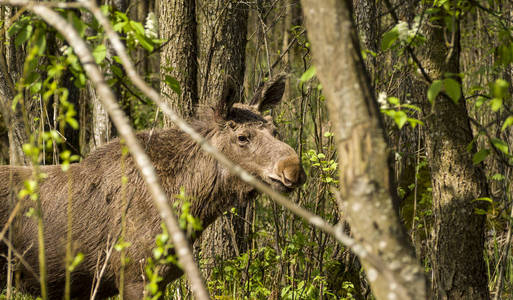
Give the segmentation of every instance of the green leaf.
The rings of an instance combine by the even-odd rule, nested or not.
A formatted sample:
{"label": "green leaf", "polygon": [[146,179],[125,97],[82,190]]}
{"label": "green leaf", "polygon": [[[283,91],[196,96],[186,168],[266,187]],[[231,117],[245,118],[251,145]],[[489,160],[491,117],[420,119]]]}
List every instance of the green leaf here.
{"label": "green leaf", "polygon": [[26,18],[22,18],[13,24],[12,25],[7,31],[8,37],[12,37],[16,35],[19,31],[27,25],[28,21]]}
{"label": "green leaf", "polygon": [[36,94],[41,92],[42,83],[40,82],[36,82],[30,86],[30,90],[32,94]]}
{"label": "green leaf", "polygon": [[508,144],[501,140],[496,138],[491,138],[491,142],[495,148],[496,148],[505,154],[507,154],[509,153],[509,149]]}
{"label": "green leaf", "polygon": [[437,80],[433,81],[428,90],[427,93],[428,100],[432,103],[436,98],[441,90],[443,84],[441,80]]}
{"label": "green leaf", "polygon": [[72,262],[68,268],[71,273],[76,267],[77,266],[84,260],[84,254],[79,252],[74,258]]}
{"label": "green leaf", "polygon": [[483,201],[491,203],[493,203],[493,200],[491,198],[487,197],[482,197],[480,198],[475,199],[472,201]]}
{"label": "green leaf", "polygon": [[388,50],[395,42],[398,38],[399,36],[399,32],[396,26],[389,31],[384,34],[382,38],[381,45],[381,50],[384,51]]}
{"label": "green leaf", "polygon": [[493,98],[490,102],[490,106],[492,110],[492,111],[496,112],[501,109],[503,105],[503,101],[502,98]]}
{"label": "green leaf", "polygon": [[135,35],[135,39],[140,43],[143,48],[150,52],[153,52],[154,48],[152,41],[143,34],[136,33]]}
{"label": "green leaf", "polygon": [[508,82],[503,79],[498,79],[493,83],[492,88],[492,93],[495,98],[501,98],[501,99],[507,96],[508,94],[508,89],[509,85]]}
{"label": "green leaf", "polygon": [[421,112],[422,112],[420,108],[418,106],[410,104],[402,104],[401,107],[403,108],[407,108],[415,111],[420,113]]}
{"label": "green leaf", "polygon": [[487,149],[483,149],[473,155],[472,161],[474,165],[476,165],[480,163],[486,159],[486,158],[490,153],[491,152]]}
{"label": "green leaf", "polygon": [[75,130],[79,128],[79,125],[77,121],[75,120],[77,119],[71,118],[66,118],[66,122],[74,129],[75,129]]}
{"label": "green leaf", "polygon": [[407,114],[405,112],[401,111],[396,111],[393,117],[393,118],[397,125],[400,130],[405,124],[408,120]]}
{"label": "green leaf", "polygon": [[173,77],[169,75],[166,75],[165,78],[164,82],[176,93],[179,95],[181,95],[181,90],[180,85],[176,78]]}
{"label": "green leaf", "polygon": [[33,31],[33,26],[29,24],[28,25],[22,28],[19,32],[15,39],[15,45],[18,47],[22,44],[26,42],[31,36]]}
{"label": "green leaf", "polygon": [[130,21],[129,23],[136,33],[140,34],[141,35],[145,35],[145,32],[144,27],[141,23],[134,21]]}
{"label": "green leaf", "polygon": [[119,242],[114,246],[115,250],[119,252],[128,247],[132,245],[131,244],[130,242],[123,242],[121,241]]}
{"label": "green leaf", "polygon": [[478,96],[475,104],[476,108],[478,108],[482,106],[488,99],[484,97],[480,96]]}
{"label": "green leaf", "polygon": [[400,101],[397,97],[388,97],[387,100],[390,104],[397,105],[401,102]]}
{"label": "green leaf", "polygon": [[418,125],[422,125],[423,127],[424,123],[422,121],[414,118],[408,118],[407,120],[412,128],[414,128]]}
{"label": "green leaf", "polygon": [[38,55],[43,55],[46,49],[47,42],[46,40],[46,36],[45,32],[41,30],[37,30],[37,35],[35,40],[34,41],[34,46],[37,47],[38,51]]}
{"label": "green leaf", "polygon": [[68,18],[71,18],[71,21],[73,26],[77,31],[81,37],[84,37],[87,26],[73,11],[68,11]]}
{"label": "green leaf", "polygon": [[100,44],[93,50],[92,54],[95,59],[96,63],[99,64],[105,59],[107,53],[107,49],[105,45],[104,44]]}
{"label": "green leaf", "polygon": [[17,93],[12,102],[11,107],[12,111],[15,111],[17,105],[21,98],[22,100],[23,94],[19,93]]}
{"label": "green leaf", "polygon": [[457,103],[461,96],[461,88],[459,82],[451,78],[447,78],[443,80],[443,84],[446,92],[453,102]]}
{"label": "green leaf", "polygon": [[512,125],[513,125],[513,116],[509,116],[504,122],[502,127],[501,130],[502,131],[503,131],[508,127]]}
{"label": "green leaf", "polygon": [[26,75],[25,82],[23,82],[27,85],[30,85],[36,81],[40,79],[40,73],[36,72],[31,72]]}
{"label": "green leaf", "polygon": [[506,179],[504,178],[506,177],[501,174],[498,173],[494,174],[491,178],[491,179],[496,181],[500,181]]}
{"label": "green leaf", "polygon": [[115,30],[117,32],[121,32],[124,27],[129,23],[126,22],[118,22],[120,23],[115,23],[113,26],[113,30]]}
{"label": "green leaf", "polygon": [[154,248],[152,252],[153,252],[153,257],[158,260],[159,259],[161,258],[164,253],[164,252],[163,248],[159,247],[155,247],[157,248]]}
{"label": "green leaf", "polygon": [[308,81],[315,76],[316,72],[315,66],[312,65],[303,73],[299,81],[303,83]]}
{"label": "green leaf", "polygon": [[486,215],[487,213],[487,211],[479,208],[475,208],[475,214],[480,215]]}
{"label": "green leaf", "polygon": [[129,19],[125,13],[118,11],[116,11],[115,14],[117,17],[126,22],[130,21],[129,20]]}

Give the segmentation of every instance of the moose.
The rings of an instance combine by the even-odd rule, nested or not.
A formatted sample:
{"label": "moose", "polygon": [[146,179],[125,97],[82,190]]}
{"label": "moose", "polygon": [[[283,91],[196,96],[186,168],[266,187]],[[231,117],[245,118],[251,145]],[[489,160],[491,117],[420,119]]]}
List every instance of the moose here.
{"label": "moose", "polygon": [[[73,270],[71,282],[71,294],[73,299],[88,299],[99,267],[105,260],[105,252],[121,229],[122,212],[126,212],[126,231],[124,240],[132,244],[126,248],[126,255],[129,259],[125,266],[124,277],[124,299],[142,299],[145,285],[144,264],[155,244],[155,238],[162,230],[160,217],[142,178],[131,156],[123,154],[121,141],[117,139],[98,148],[79,163],[72,164],[65,173],[59,165],[41,166],[39,170],[47,175],[38,186],[44,224],[48,293],[50,300],[63,297],[65,282],[65,266],[67,226],[67,203],[71,195],[73,212],[72,245],[75,253],[82,252],[85,259]],[[265,117],[262,113],[280,102],[284,91],[284,76],[280,75],[260,86],[249,104],[234,103],[235,90],[232,84],[224,84],[223,95],[215,106],[201,108],[191,125],[223,154],[277,191],[290,192],[304,183],[306,176],[298,156],[292,148],[277,138],[277,130],[270,115]],[[247,201],[255,198],[258,192],[229,172],[182,131],[174,128],[137,132],[138,139],[146,149],[160,179],[160,183],[171,205],[182,187],[190,198],[190,214],[199,219],[204,229],[225,211],[240,201]],[[38,227],[33,217],[18,214],[12,242],[15,248],[34,269],[38,270]],[[0,166],[0,224],[6,224],[10,213],[8,204],[11,195],[23,188],[23,183],[33,172],[31,167],[11,166]],[[98,298],[102,299],[118,294],[121,260],[120,254],[114,251],[107,264],[97,292]],[[38,280],[20,264],[16,269],[21,278],[21,287],[24,291],[35,294],[41,293]],[[161,287],[181,276],[183,272],[175,264],[160,267]],[[25,212],[33,201],[22,199]],[[2,256],[0,263],[4,275],[7,261]],[[7,247],[3,242],[0,249],[2,255],[7,252]],[[126,210],[122,209],[124,203],[128,203]],[[122,183],[123,175],[126,181]]]}

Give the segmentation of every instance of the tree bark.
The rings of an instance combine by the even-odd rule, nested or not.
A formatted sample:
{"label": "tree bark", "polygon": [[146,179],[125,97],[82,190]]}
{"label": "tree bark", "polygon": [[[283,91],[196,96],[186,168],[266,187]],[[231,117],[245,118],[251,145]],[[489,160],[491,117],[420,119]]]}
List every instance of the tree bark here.
{"label": "tree bark", "polygon": [[208,1],[200,1],[199,10],[200,34],[199,42],[200,50],[201,71],[198,82],[198,87],[201,104],[210,104],[216,102],[221,96],[222,91],[221,87],[228,75],[240,88],[239,96],[241,96],[245,69],[245,52],[247,36],[248,7],[242,1],[222,0],[210,0]]}
{"label": "tree bark", "polygon": [[[473,201],[480,197],[487,196],[487,185],[482,169],[472,164],[472,151],[466,150],[473,138],[465,102],[462,97],[456,104],[447,97],[439,96],[432,107],[425,96],[423,100],[423,111],[427,130],[425,136],[427,153],[432,177],[434,223],[433,246],[433,292],[436,299],[489,299],[485,264],[483,256],[484,242],[485,216],[476,214],[475,209],[483,205],[483,201]],[[427,40],[425,47],[418,53],[423,67],[432,79],[443,79],[446,73],[459,73],[460,33],[458,19],[452,19],[455,23],[454,30],[453,48],[448,48],[443,32],[451,32],[451,28],[446,28],[442,14],[439,19],[434,19],[430,25],[424,27]]]}
{"label": "tree bark", "polygon": [[[5,125],[8,130],[10,164],[15,165],[26,165],[30,162],[23,152],[22,145],[28,141],[25,126],[22,115],[20,111],[19,103],[15,112],[10,108],[16,92],[14,83],[20,76],[23,64],[22,54],[15,46],[14,37],[9,37],[6,30],[1,38],[6,42],[1,45],[0,52],[0,107],[2,110],[2,115]],[[11,18],[16,14],[16,8],[6,6],[2,8],[2,18],[5,23],[9,23]]]}
{"label": "tree bark", "polygon": [[[391,180],[388,157],[379,109],[370,89],[370,85],[360,55],[360,49],[353,21],[350,1],[325,0],[321,3],[314,0],[302,0],[308,36],[312,44],[313,59],[328,102],[328,107],[336,136],[341,175],[341,195],[345,202],[344,214],[350,225],[355,238],[362,243],[367,251],[380,258],[384,261],[383,272],[374,269],[364,257],[360,257],[376,299],[426,299],[426,287],[423,269],[419,266],[399,220],[397,212],[393,205],[391,193],[395,192]],[[398,284],[389,284],[392,277]]]}
{"label": "tree bark", "polygon": [[[159,14],[159,30],[160,38],[169,40],[162,50],[160,59],[161,65],[161,94],[166,98],[169,105],[177,112],[184,117],[192,116],[195,111],[195,107],[198,103],[197,82],[197,42],[196,33],[197,29],[195,0],[174,0],[172,1],[160,1]],[[170,75],[176,79],[180,85],[181,93],[177,94],[169,85],[165,83],[166,75]],[[164,123],[166,127],[171,125],[169,120],[164,116]]]}
{"label": "tree bark", "polygon": [[[221,98],[222,88],[227,76],[239,87],[238,101],[242,100],[245,65],[245,53],[247,34],[248,6],[239,1],[225,0],[210,0],[208,1],[198,1],[199,39],[200,73],[198,77],[198,88],[201,105],[213,105]],[[244,219],[249,219],[253,213],[252,206],[244,202],[236,204],[235,213],[230,213],[219,218],[204,232],[196,245],[200,245],[203,255],[202,259],[209,265],[219,265],[219,261],[232,258],[244,252],[248,247],[249,241],[248,236],[249,232],[245,225]],[[206,279],[208,279],[210,274],[207,269]]]}

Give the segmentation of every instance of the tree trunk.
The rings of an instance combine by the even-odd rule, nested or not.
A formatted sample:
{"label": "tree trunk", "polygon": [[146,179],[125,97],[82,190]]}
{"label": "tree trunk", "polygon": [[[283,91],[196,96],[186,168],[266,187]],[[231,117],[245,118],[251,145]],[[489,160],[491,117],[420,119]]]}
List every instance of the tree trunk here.
{"label": "tree trunk", "polygon": [[[463,96],[456,104],[447,97],[438,96],[433,107],[425,96],[423,100],[423,110],[427,131],[425,136],[427,152],[432,176],[434,226],[432,263],[433,267],[433,292],[436,299],[489,299],[485,264],[483,256],[484,242],[485,216],[476,214],[475,209],[484,203],[481,201],[473,201],[480,197],[487,196],[487,187],[482,169],[473,165],[472,158],[473,151],[466,150],[473,137]],[[422,65],[432,80],[443,79],[446,73],[459,73],[460,35],[459,20],[453,19],[455,25],[453,29],[446,27],[442,15],[440,19],[432,20],[433,24],[424,27],[427,40],[425,47],[419,54]],[[454,29],[453,49],[447,48],[444,35]]]}
{"label": "tree trunk", "polygon": [[210,1],[200,1],[199,7],[200,37],[200,52],[201,70],[198,87],[201,104],[210,104],[216,102],[221,96],[222,89],[220,88],[228,75],[240,88],[239,96],[241,96],[245,69],[245,52],[247,37],[248,8],[246,4],[239,1],[223,0],[212,0]]}
{"label": "tree trunk", "polygon": [[[15,48],[14,37],[9,37],[6,30],[4,31],[2,39],[6,42],[1,45],[0,52],[0,107],[2,110],[2,115],[5,125],[8,130],[10,164],[15,165],[27,165],[31,161],[23,154],[22,145],[28,141],[25,127],[29,124],[24,124],[23,118],[20,109],[19,103],[15,112],[10,108],[16,92],[14,83],[20,76],[23,64],[22,52]],[[2,19],[8,24],[16,12],[15,8],[6,6],[2,8]]]}
{"label": "tree trunk", "polygon": [[[195,0],[175,0],[171,1],[160,1],[159,14],[159,28],[160,38],[170,40],[163,48],[161,52],[161,68],[160,72],[161,76],[161,93],[171,107],[177,112],[185,118],[194,114],[195,107],[198,103],[197,82],[197,44],[196,33],[197,29],[195,11],[196,13]],[[176,93],[169,85],[165,83],[168,75],[174,77],[180,85],[181,94]],[[166,127],[171,125],[168,119],[164,116],[164,122]]]}
{"label": "tree trunk", "polygon": [[[242,100],[245,65],[245,54],[247,29],[248,7],[243,2],[227,0],[198,1],[198,17],[200,28],[199,44],[200,48],[200,72],[198,80],[198,89],[200,96],[200,105],[213,105],[221,98],[222,88],[227,76],[239,87],[238,100]],[[234,213],[230,213],[219,218],[203,233],[197,245],[200,245],[203,255],[202,259],[209,265],[219,266],[219,262],[232,258],[247,250],[249,242],[247,229],[243,219],[250,219],[253,213],[252,207],[249,203],[243,202],[236,205]],[[205,278],[209,278],[210,274],[208,270]]]}
{"label": "tree trunk", "polygon": [[352,20],[351,1],[326,0],[321,3],[314,0],[303,0],[302,3],[315,66],[326,96],[337,143],[341,174],[340,182],[342,187],[341,195],[345,202],[345,215],[357,240],[372,255],[381,259],[384,264],[379,270],[372,266],[366,256],[360,257],[376,299],[426,299],[426,287],[423,269],[419,266],[399,220],[397,212],[393,205],[391,193],[395,191],[391,179],[388,157],[379,109],[370,89],[370,85],[360,55],[360,50],[354,24]]}

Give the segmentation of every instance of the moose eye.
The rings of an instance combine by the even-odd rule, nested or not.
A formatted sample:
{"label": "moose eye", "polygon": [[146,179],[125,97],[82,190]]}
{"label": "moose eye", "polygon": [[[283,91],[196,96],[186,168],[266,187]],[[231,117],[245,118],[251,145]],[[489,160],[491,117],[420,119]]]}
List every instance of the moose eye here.
{"label": "moose eye", "polygon": [[249,141],[248,137],[245,135],[239,135],[238,137],[238,141],[243,144],[248,143]]}

